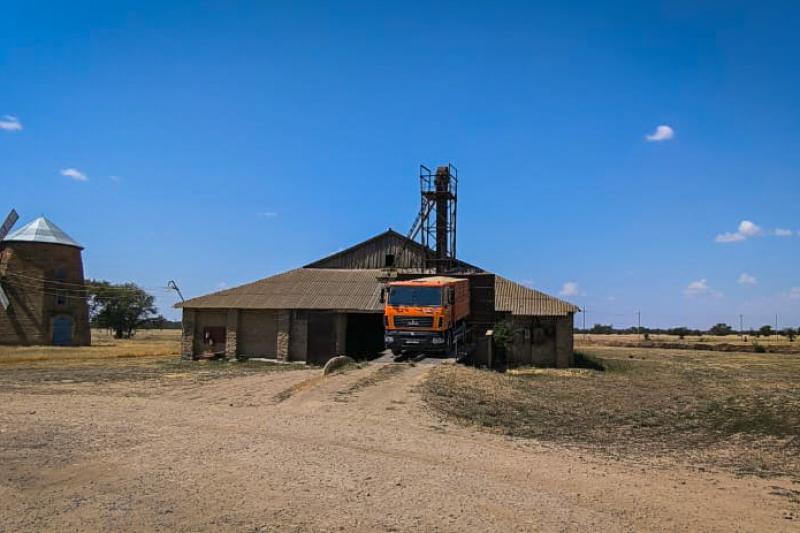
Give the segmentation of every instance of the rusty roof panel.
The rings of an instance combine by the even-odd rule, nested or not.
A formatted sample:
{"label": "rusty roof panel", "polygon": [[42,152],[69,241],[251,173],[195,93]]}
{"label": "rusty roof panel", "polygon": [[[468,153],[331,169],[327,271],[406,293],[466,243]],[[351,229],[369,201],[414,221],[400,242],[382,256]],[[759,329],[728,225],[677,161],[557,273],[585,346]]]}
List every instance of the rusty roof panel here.
{"label": "rusty roof panel", "polygon": [[380,302],[380,294],[382,283],[379,279],[383,272],[379,270],[311,269],[301,268],[244,285],[191,299],[179,304],[179,307],[190,308],[282,309],[308,309],[381,312],[384,306]]}
{"label": "rusty roof panel", "polygon": [[513,315],[530,316],[562,316],[579,311],[579,307],[541,292],[529,288],[499,276],[495,276],[495,310],[509,312]]}

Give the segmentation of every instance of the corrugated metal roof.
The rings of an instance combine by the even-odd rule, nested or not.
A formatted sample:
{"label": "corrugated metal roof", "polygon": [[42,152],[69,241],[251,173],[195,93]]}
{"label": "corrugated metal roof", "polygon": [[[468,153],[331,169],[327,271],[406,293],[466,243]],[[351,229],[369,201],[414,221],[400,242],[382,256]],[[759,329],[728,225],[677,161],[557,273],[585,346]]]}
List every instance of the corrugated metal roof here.
{"label": "corrugated metal roof", "polygon": [[531,289],[500,276],[495,275],[495,310],[509,312],[513,315],[530,316],[562,316],[579,311],[579,307],[541,292]]}
{"label": "corrugated metal roof", "polygon": [[4,242],[12,241],[33,242],[67,245],[82,249],[84,248],[51,221],[43,217],[39,217],[5,237]]}
{"label": "corrugated metal roof", "polygon": [[360,270],[299,268],[248,284],[187,300],[177,306],[187,308],[285,309],[306,309],[379,312],[383,311],[383,304],[379,302],[382,283],[379,279],[383,274],[381,270]]}
{"label": "corrugated metal roof", "polygon": [[425,282],[430,284],[441,285],[455,282],[464,281],[467,279],[463,278],[458,278],[447,276],[428,276],[424,277],[414,278],[413,280],[395,281],[391,282],[395,285],[410,285],[414,284],[418,282]]}
{"label": "corrugated metal roof", "polygon": [[[319,269],[300,268],[244,285],[191,299],[177,306],[186,308],[285,309],[305,309],[380,312],[384,309],[379,297],[385,274],[380,270]],[[577,306],[538,291],[523,286],[500,276],[495,276],[495,311],[524,316],[562,316],[579,311]]]}

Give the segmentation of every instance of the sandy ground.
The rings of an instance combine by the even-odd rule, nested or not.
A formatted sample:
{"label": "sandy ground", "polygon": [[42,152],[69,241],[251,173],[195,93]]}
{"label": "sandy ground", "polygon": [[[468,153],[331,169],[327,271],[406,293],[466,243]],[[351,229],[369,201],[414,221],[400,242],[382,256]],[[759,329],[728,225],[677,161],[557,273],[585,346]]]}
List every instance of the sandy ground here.
{"label": "sandy ground", "polygon": [[147,381],[16,383],[5,381],[0,390],[0,531],[165,531],[741,531],[800,531],[796,482],[732,476],[726,473],[671,464],[652,465],[613,461],[582,453],[457,427],[434,418],[421,405],[415,388],[431,365],[405,366],[388,372],[386,365],[377,364],[321,380],[319,370],[264,373],[197,382],[179,374]]}

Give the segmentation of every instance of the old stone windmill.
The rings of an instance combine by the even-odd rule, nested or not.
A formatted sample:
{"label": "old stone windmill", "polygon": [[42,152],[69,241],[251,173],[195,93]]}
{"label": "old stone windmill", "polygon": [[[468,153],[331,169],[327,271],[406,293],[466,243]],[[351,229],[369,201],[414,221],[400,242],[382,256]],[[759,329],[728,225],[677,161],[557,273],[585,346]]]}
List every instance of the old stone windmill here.
{"label": "old stone windmill", "polygon": [[13,209],[0,230],[0,344],[31,345],[90,345],[91,337],[82,259],[83,247],[52,222],[42,216],[13,232],[9,233],[18,217]]}

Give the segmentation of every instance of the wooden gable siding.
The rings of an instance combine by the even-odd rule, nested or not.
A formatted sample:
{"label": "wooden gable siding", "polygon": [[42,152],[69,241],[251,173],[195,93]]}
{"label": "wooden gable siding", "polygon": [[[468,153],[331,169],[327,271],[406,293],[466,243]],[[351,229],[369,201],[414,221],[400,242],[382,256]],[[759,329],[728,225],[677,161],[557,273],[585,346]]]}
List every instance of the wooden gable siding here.
{"label": "wooden gable siding", "polygon": [[415,243],[409,243],[404,250],[405,237],[393,232],[387,232],[347,249],[304,266],[308,268],[350,269],[381,269],[386,267],[386,255],[394,255],[394,268],[418,268],[424,264],[425,259],[422,247]]}
{"label": "wooden gable siding", "polygon": [[[390,266],[395,269],[415,269],[417,273],[433,272],[432,268],[425,268],[425,248],[418,242],[409,240],[404,236],[391,229],[385,232],[342,251],[308,264],[303,268],[332,269],[382,269],[387,268],[386,257],[390,254],[394,256],[394,264]],[[455,270],[461,272],[483,272],[480,268],[457,259]],[[429,250],[430,258],[434,255],[433,251]]]}

